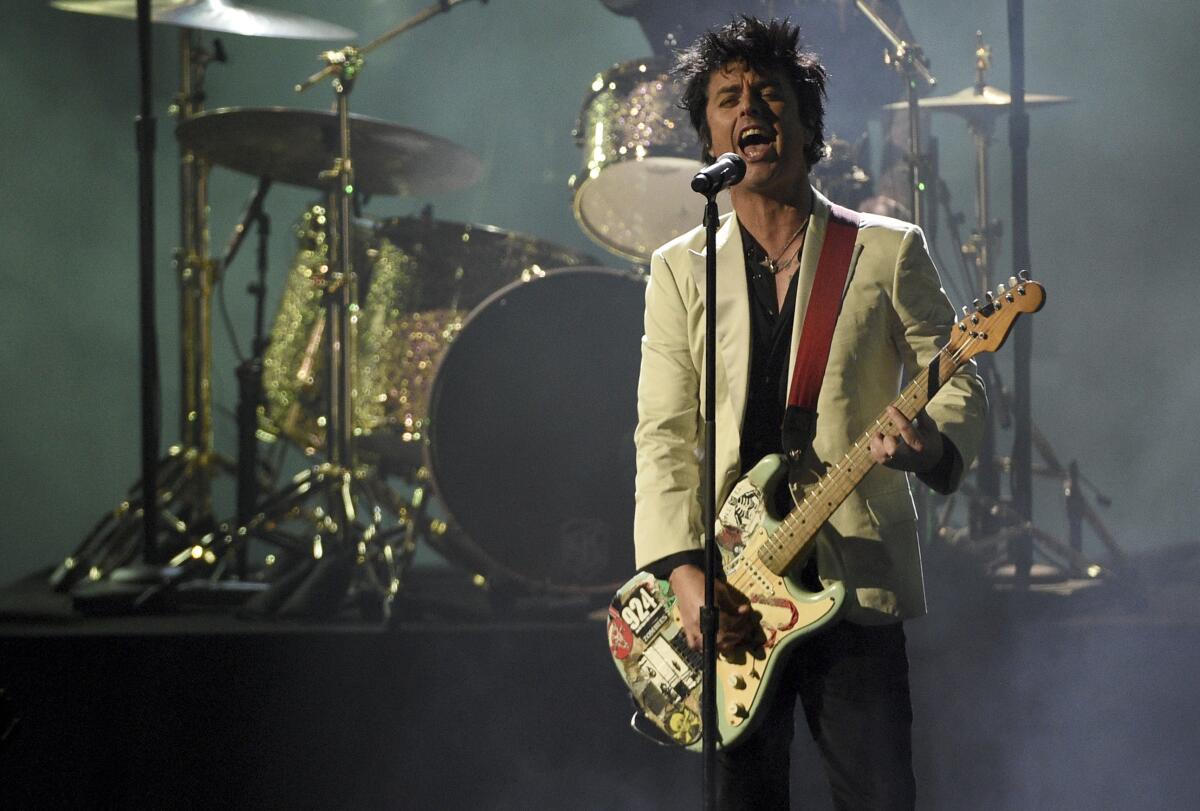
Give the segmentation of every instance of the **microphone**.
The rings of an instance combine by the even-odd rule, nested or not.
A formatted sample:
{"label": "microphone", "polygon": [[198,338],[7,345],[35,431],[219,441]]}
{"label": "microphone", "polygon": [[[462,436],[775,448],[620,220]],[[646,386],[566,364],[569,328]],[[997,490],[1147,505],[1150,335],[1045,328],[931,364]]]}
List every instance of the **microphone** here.
{"label": "microphone", "polygon": [[693,178],[691,182],[692,191],[707,195],[715,195],[723,189],[736,184],[742,180],[746,171],[746,163],[742,158],[731,152],[723,154],[713,163],[700,170]]}

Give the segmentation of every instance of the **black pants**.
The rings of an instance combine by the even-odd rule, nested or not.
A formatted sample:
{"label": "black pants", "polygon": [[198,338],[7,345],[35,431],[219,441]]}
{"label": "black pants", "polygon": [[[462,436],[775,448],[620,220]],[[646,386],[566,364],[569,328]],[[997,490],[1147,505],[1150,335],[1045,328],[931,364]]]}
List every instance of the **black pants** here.
{"label": "black pants", "polygon": [[837,808],[858,811],[914,808],[915,786],[911,763],[911,731],[912,719],[905,638],[901,624],[868,627],[842,622],[813,638],[798,642],[777,678],[776,691],[754,733],[718,757],[718,793],[720,809],[770,811],[789,809],[790,747],[794,732],[794,707],[799,696],[811,734],[818,745]]}

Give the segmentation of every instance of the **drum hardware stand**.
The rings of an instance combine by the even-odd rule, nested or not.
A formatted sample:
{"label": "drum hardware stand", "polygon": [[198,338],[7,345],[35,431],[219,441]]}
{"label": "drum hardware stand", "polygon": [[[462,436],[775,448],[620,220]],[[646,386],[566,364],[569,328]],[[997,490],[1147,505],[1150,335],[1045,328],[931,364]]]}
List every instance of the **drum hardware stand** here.
{"label": "drum hardware stand", "polygon": [[[932,217],[927,209],[926,167],[930,157],[922,152],[919,99],[920,86],[935,87],[937,81],[920,46],[906,41],[863,0],[855,0],[858,10],[876,27],[892,47],[883,54],[884,64],[893,68],[903,77],[906,90],[908,123],[909,208],[913,222],[923,228]],[[913,491],[918,516],[928,516],[930,512],[928,491],[922,487]],[[920,540],[926,540],[930,537],[928,528],[919,517],[918,526]]]}
{"label": "drum hardware stand", "polygon": [[[1059,476],[1068,475],[1056,462],[1048,444],[1029,421],[1029,414],[1022,420],[1013,413],[993,358],[981,355],[977,360],[980,371],[994,397],[998,409],[989,410],[979,452],[976,482],[980,497],[970,501],[968,522],[972,534],[978,537],[991,537],[1003,526],[1013,526],[1013,516],[1002,516],[994,507],[1000,503],[1001,469],[996,457],[996,418],[1005,429],[1015,422],[1037,434],[1038,450]],[[990,290],[993,264],[993,249],[1002,234],[1000,222],[991,220],[990,210],[989,149],[996,117],[1008,111],[1003,105],[962,109],[975,149],[976,222],[974,230],[960,248],[960,257],[971,265],[974,289]],[[1019,573],[1022,569],[1027,574],[1032,561],[1033,542],[1038,536],[1027,510],[1017,509],[1013,515],[1025,515],[1020,524],[1029,526],[1034,534],[1009,533],[1011,558]],[[975,53],[975,94],[982,97],[987,86],[986,74],[991,64],[991,48],[984,42],[982,32],[977,31]],[[1012,469],[1014,501],[1018,490],[1017,469]],[[1114,560],[1123,560],[1123,556],[1113,545]],[[952,227],[957,224],[951,216]]]}
{"label": "drum hardware stand", "polygon": [[389,500],[373,475],[355,464],[353,398],[355,387],[355,328],[358,315],[355,274],[350,264],[352,245],[352,207],[355,194],[348,101],[367,53],[401,33],[465,1],[442,0],[361,49],[350,46],[321,54],[327,66],[294,88],[300,93],[329,77],[335,94],[340,148],[332,167],[321,175],[330,182],[328,228],[329,262],[321,268],[326,331],[328,335],[326,441],[327,462],[300,473],[284,491],[266,499],[255,516],[231,533],[213,534],[178,556],[217,562],[216,546],[237,547],[239,560],[245,560],[245,540],[258,529],[273,530],[282,520],[302,514],[304,503],[324,495],[325,504],[308,512],[317,530],[296,573],[281,580],[249,608],[284,615],[328,615],[336,613],[347,594],[353,597],[364,619],[385,620],[400,582],[400,566],[411,553],[413,522],[403,520],[400,526],[382,532],[382,504]]}
{"label": "drum hardware stand", "polygon": [[[252,612],[291,616],[329,616],[337,613],[348,592],[356,598],[365,619],[378,620],[387,618],[398,575],[385,587],[373,575],[370,563],[382,521],[382,512],[369,487],[364,487],[365,474],[356,468],[353,445],[354,335],[357,316],[356,280],[348,258],[351,245],[351,199],[354,193],[348,98],[363,61],[354,47],[324,53],[337,101],[339,151],[332,167],[321,175],[330,182],[328,221],[329,261],[319,269],[328,342],[327,367],[326,462],[299,473],[285,489],[265,499],[259,511],[247,519],[248,500],[240,493],[237,530],[211,533],[190,549],[181,551],[174,562],[185,564],[187,557],[216,566],[214,578],[224,570],[226,553],[233,552],[243,576],[248,560],[247,545],[251,537],[275,533],[282,547],[299,554],[300,562],[246,607]],[[309,543],[293,543],[281,528],[285,521],[305,517],[314,530]],[[305,508],[312,499],[324,500],[321,506]],[[370,506],[359,515],[360,497]],[[382,553],[385,561],[393,556],[390,546]]]}
{"label": "drum hardware stand", "polygon": [[[256,278],[246,289],[255,299],[254,329],[250,355],[239,364],[236,372],[239,386],[237,413],[238,454],[237,461],[237,526],[244,526],[250,521],[259,498],[259,462],[258,447],[259,411],[265,402],[263,390],[263,358],[269,341],[264,338],[264,312],[270,219],[263,209],[263,203],[271,185],[270,178],[263,177],[235,231],[221,263],[226,272],[242,243],[248,226],[252,223],[257,225]],[[245,581],[248,577],[248,547],[243,544],[237,553],[237,572],[239,579]]]}
{"label": "drum hardware stand", "polygon": [[[1033,425],[1030,430],[1032,444],[1043,462],[1037,474],[1060,481],[1067,515],[1067,538],[1065,542],[1024,518],[1011,501],[984,490],[982,483],[987,480],[978,470],[975,487],[964,483],[962,489],[969,499],[969,511],[972,516],[983,515],[988,518],[981,528],[973,519],[966,529],[957,533],[948,526],[953,497],[948,500],[939,520],[937,536],[945,540],[958,536],[974,547],[996,547],[999,553],[998,562],[1008,559],[1008,547],[1018,538],[1027,537],[1046,554],[1065,562],[1068,573],[1073,577],[1093,579],[1115,575],[1136,584],[1137,574],[1119,544],[1082,492],[1085,485],[1091,490],[1097,504],[1103,507],[1111,506],[1112,500],[1081,474],[1076,459],[1064,466],[1046,437]],[[1012,424],[1012,402],[997,369],[993,363],[984,371],[997,420],[1002,428]],[[1103,568],[1083,555],[1083,526],[1089,525],[1108,553],[1111,565]],[[999,473],[1013,471],[1013,460],[1009,457],[993,457],[992,464],[995,472],[990,479],[998,482]]]}
{"label": "drum hardware stand", "polygon": [[[214,581],[225,575],[233,559],[242,578],[250,577],[247,545],[253,537],[274,545],[299,562],[244,607],[253,613],[287,616],[329,616],[338,610],[349,593],[366,619],[386,619],[400,583],[399,574],[413,551],[413,521],[399,509],[400,525],[384,530],[382,505],[393,501],[374,472],[358,465],[354,454],[353,419],[355,327],[358,316],[356,278],[351,267],[351,210],[356,198],[350,142],[348,99],[366,52],[419,23],[465,0],[442,1],[363,49],[350,47],[322,54],[327,67],[296,88],[299,92],[330,76],[336,94],[339,142],[338,156],[321,178],[330,182],[327,225],[329,257],[317,276],[323,290],[323,312],[328,343],[327,413],[324,419],[327,461],[299,474],[282,491],[266,496],[247,519],[248,498],[242,497],[236,529],[223,525],[180,550],[171,561],[187,577],[204,572]],[[284,526],[295,519],[305,523],[298,532]],[[273,567],[275,555],[267,555],[267,569]]]}
{"label": "drum hardware stand", "polygon": [[[180,290],[181,405],[181,441],[153,466],[144,461],[142,478],[131,487],[129,497],[96,524],[77,549],[52,572],[49,583],[57,590],[67,590],[84,581],[99,581],[133,560],[142,546],[146,563],[152,565],[183,547],[213,523],[211,481],[214,471],[233,473],[233,464],[213,451],[211,385],[211,295],[217,266],[208,256],[207,195],[207,166],[194,154],[186,150],[180,160],[181,247],[176,251]],[[201,46],[199,31],[184,28],[180,38],[181,85],[170,111],[184,121],[203,110],[205,73],[208,62],[226,62],[225,51],[217,39],[211,52]],[[144,510],[148,492],[157,493],[152,511]],[[143,245],[143,262],[153,262],[153,248]],[[158,415],[154,416],[154,450],[157,458]],[[158,573],[148,573],[148,582],[159,582]],[[152,135],[143,133],[142,139],[152,146]],[[148,79],[144,77],[144,95],[149,93]],[[141,529],[141,541],[134,535]]]}
{"label": "drum hardware stand", "polygon": [[938,82],[929,69],[929,63],[920,46],[905,41],[863,0],[856,0],[856,7],[881,33],[891,45],[891,50],[884,53],[884,63],[894,68],[903,76],[907,91],[908,111],[910,210],[915,224],[924,227],[927,216],[925,198],[928,191],[925,181],[925,166],[927,159],[921,150],[920,111],[918,104],[920,86],[933,87]]}
{"label": "drum hardware stand", "polygon": [[[991,290],[992,247],[1000,232],[999,225],[991,221],[989,202],[989,145],[995,117],[986,112],[978,115],[967,114],[966,120],[975,148],[976,227],[961,248],[961,255],[973,261],[975,276],[973,290]],[[995,502],[1000,496],[999,470],[995,463],[996,449],[995,421],[990,410],[985,416],[985,424],[978,455],[977,484],[984,499]],[[986,83],[986,72],[990,66],[991,49],[983,43],[982,32],[976,31],[976,93],[982,93]],[[969,524],[973,532],[985,537],[997,528],[991,509],[979,509],[973,500],[970,511]],[[976,359],[982,375],[991,382],[1000,383],[993,359],[985,355]]]}
{"label": "drum hardware stand", "polygon": [[[963,485],[963,490],[973,505],[986,510],[994,516],[995,527],[986,535],[976,535],[968,529],[957,533],[945,526],[938,532],[943,539],[966,541],[971,549],[990,553],[989,577],[998,585],[1012,585],[1014,576],[993,574],[992,568],[1010,560],[1008,549],[1014,539],[1024,536],[1032,538],[1036,549],[1051,559],[1060,561],[1067,577],[1087,581],[1099,581],[1116,576],[1123,578],[1124,582],[1137,585],[1136,573],[1130,566],[1127,559],[1097,517],[1095,526],[1098,536],[1111,554],[1112,566],[1102,566],[1084,554],[1076,530],[1081,526],[1077,517],[1085,514],[1095,517],[1094,511],[1082,501],[1082,507],[1072,507],[1073,496],[1069,478],[1063,481],[1068,513],[1068,536],[1065,540],[1021,518],[1009,499],[989,499],[971,485]],[[1004,466],[1011,471],[1011,460],[1004,459]]]}

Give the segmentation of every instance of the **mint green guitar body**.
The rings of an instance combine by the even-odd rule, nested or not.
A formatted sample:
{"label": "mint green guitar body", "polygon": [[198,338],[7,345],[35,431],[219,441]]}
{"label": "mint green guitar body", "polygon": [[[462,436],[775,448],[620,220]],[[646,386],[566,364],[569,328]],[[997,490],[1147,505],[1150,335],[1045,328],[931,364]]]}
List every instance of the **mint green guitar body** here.
{"label": "mint green guitar body", "polygon": [[[793,643],[835,621],[844,603],[845,591],[842,582],[830,582],[821,591],[810,591],[789,576],[774,574],[759,557],[759,551],[780,530],[781,520],[772,517],[766,506],[777,487],[786,486],[784,457],[768,455],[737,483],[720,511],[717,524],[718,541],[727,582],[746,595],[761,618],[763,643],[755,648],[717,657],[717,686],[718,746],[730,747],[757,725],[759,711],[773,691],[773,679]],[[687,647],[676,601],[668,582],[641,571],[620,588],[610,604],[608,623],[609,645],[613,660],[641,713],[670,739],[692,751],[700,751],[702,731],[701,720],[702,654]],[[812,550],[811,537],[801,543],[805,550],[792,564],[801,563]]]}

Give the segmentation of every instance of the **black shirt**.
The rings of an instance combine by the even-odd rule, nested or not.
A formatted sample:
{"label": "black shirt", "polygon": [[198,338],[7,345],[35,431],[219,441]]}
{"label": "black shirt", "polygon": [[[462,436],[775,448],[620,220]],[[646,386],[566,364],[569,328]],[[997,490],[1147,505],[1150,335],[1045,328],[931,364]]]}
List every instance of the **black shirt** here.
{"label": "black shirt", "polygon": [[783,452],[781,432],[788,394],[787,389],[789,375],[788,358],[793,329],[798,273],[793,273],[781,310],[777,306],[775,276],[761,263],[764,253],[750,234],[743,228],[741,234],[746,250],[745,271],[750,292],[749,299],[751,338],[749,381],[740,445],[741,473],[745,473],[766,455]]}

